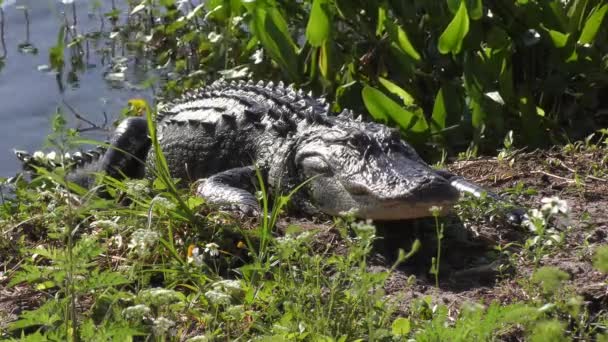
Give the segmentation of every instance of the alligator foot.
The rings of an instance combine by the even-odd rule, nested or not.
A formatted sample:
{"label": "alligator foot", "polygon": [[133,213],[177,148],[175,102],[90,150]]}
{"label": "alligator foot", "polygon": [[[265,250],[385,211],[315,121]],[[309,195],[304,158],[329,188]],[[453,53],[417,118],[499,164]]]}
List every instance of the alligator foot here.
{"label": "alligator foot", "polygon": [[246,217],[255,217],[260,215],[261,210],[257,200],[253,194],[254,189],[255,172],[255,168],[251,166],[231,169],[221,172],[205,180],[203,180],[196,190],[196,195],[205,199],[209,204],[216,205],[222,210],[237,212]]}

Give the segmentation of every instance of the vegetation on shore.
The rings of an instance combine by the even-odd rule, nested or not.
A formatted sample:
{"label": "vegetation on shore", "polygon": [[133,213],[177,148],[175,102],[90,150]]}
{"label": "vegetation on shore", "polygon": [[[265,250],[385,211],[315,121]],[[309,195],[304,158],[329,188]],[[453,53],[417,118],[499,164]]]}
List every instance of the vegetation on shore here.
{"label": "vegetation on shore", "polygon": [[[511,198],[534,206],[522,227],[507,226],[499,219],[502,208],[486,199],[463,198],[456,210],[458,224],[436,216],[425,230],[432,238],[413,239],[393,257],[382,258],[383,234],[371,223],[342,218],[320,224],[283,217],[282,208],[289,203],[289,195],[258,193],[265,209],[261,220],[246,222],[208,207],[188,189],[179,189],[169,175],[160,150],[155,144],[156,179],[123,181],[100,176],[99,183],[111,195],[109,199],[66,182],[65,156],[82,140],[57,115],[49,141],[57,168],[38,170],[39,177],[13,179],[14,194],[0,193],[0,338],[17,340],[221,340],[386,341],[499,340],[503,339],[608,341],[607,294],[594,299],[580,293],[574,275],[605,289],[608,285],[608,247],[604,246],[608,229],[586,209],[576,208],[556,196],[534,194],[535,188],[520,183],[506,190]],[[260,1],[210,0],[198,5],[189,1],[140,1],[103,14],[113,25],[102,39],[121,44],[156,68],[163,78],[163,94],[168,97],[222,76],[229,79],[259,78],[289,81],[320,94],[327,94],[336,110],[349,107],[401,128],[405,137],[420,147],[438,146],[450,153],[468,149],[461,157],[470,158],[483,146],[487,152],[502,148],[493,163],[516,174],[524,158],[516,146],[541,146],[553,139],[563,141],[562,133],[586,136],[602,126],[595,114],[608,108],[601,94],[608,89],[608,34],[604,19],[608,6],[604,1],[411,1]],[[566,144],[558,153],[565,157],[534,160],[536,167],[560,166],[573,174],[562,176],[542,170],[544,177],[565,181],[562,193],[587,204],[591,186],[608,190],[608,139],[603,129],[579,143]],[[452,280],[445,276],[451,256],[450,244],[482,251],[485,264],[493,264],[491,280],[476,288],[505,284],[501,298],[475,297],[458,305],[440,300],[441,292],[450,292]],[[60,72],[79,67],[86,40],[96,38],[66,24],[50,54],[51,67]],[[519,238],[485,241],[481,248],[455,237],[458,231],[477,236],[485,225],[498,232],[517,232]],[[564,271],[556,261],[565,251],[592,266],[585,276]],[[142,103],[134,100],[129,115],[153,115]],[[582,170],[561,160],[587,155]],[[406,297],[407,292],[421,287],[431,288],[424,296]],[[406,268],[415,263],[429,265],[426,271],[409,273]],[[390,290],[398,277],[405,278],[399,291]],[[406,235],[414,235],[414,224],[404,223]],[[468,277],[480,277],[477,267]]]}

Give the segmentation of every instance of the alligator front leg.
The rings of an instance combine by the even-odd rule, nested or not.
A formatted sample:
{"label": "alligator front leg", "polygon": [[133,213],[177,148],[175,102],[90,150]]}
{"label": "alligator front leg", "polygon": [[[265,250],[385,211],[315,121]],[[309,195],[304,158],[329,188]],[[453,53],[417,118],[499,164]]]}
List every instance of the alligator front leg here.
{"label": "alligator front leg", "polygon": [[256,191],[254,186],[256,174],[255,169],[252,165],[247,167],[241,167],[227,170],[214,175],[201,182],[196,191],[197,195],[205,199],[209,203],[230,210],[236,210],[247,216],[258,216],[260,213],[260,207],[256,198],[253,194]]}

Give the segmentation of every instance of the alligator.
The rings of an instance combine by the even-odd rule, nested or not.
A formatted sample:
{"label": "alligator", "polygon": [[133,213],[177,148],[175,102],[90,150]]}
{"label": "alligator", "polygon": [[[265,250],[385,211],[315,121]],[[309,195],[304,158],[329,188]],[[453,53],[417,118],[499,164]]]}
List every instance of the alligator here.
{"label": "alligator", "polygon": [[[438,207],[444,214],[459,199],[461,191],[479,195],[484,191],[481,187],[447,171],[434,169],[424,162],[411,145],[404,141],[399,130],[380,123],[369,122],[347,109],[337,114],[332,114],[326,101],[282,83],[233,81],[220,80],[208,86],[187,92],[178,98],[159,104],[155,120],[157,137],[172,177],[181,179],[183,184],[194,184],[196,194],[210,204],[238,211],[246,215],[257,215],[261,210],[255,195],[257,171],[272,193],[287,193],[304,183],[303,187],[292,197],[293,207],[308,214],[321,213],[332,215],[350,214],[362,219],[385,220],[413,219],[431,216],[432,207]],[[121,122],[111,137],[108,149],[100,148],[87,154],[75,154],[71,159],[77,166],[68,179],[88,188],[93,187],[96,178],[91,174],[101,172],[116,178],[141,178],[151,176],[155,161],[146,117],[128,117]],[[17,155],[25,164],[33,160],[32,155],[22,152]],[[499,198],[497,194],[489,193],[491,197]]]}

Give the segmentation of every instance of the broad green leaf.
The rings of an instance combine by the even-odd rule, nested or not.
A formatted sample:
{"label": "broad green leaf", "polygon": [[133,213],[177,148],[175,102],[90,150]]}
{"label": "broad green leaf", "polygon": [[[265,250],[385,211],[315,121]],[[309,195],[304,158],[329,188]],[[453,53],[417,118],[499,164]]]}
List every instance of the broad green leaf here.
{"label": "broad green leaf", "polygon": [[462,2],[465,2],[465,0],[446,0],[448,8],[451,13],[455,13],[458,11],[459,7]]}
{"label": "broad green leaf", "polygon": [[287,29],[287,24],[276,8],[265,8],[261,6],[256,6],[252,8],[253,13],[252,24],[252,30],[264,47],[269,56],[283,68],[293,80],[298,79],[297,64],[297,57],[295,49],[295,45],[291,38]]}
{"label": "broad green leaf", "polygon": [[392,41],[404,52],[412,58],[417,61],[421,59],[420,55],[413,46],[410,41],[408,37],[406,32],[399,26],[389,20],[386,20],[385,23],[386,28],[390,36]]}
{"label": "broad green leaf", "polygon": [[398,336],[407,336],[411,330],[411,324],[409,318],[400,317],[396,319],[395,320],[392,325],[392,331],[393,335]]}
{"label": "broad green leaf", "polygon": [[379,90],[369,86],[365,86],[362,92],[364,103],[367,109],[374,118],[379,121],[387,121],[389,117],[398,124],[401,129],[405,131],[407,135],[415,139],[419,138],[420,134],[424,134],[428,133],[428,125],[422,113],[417,113],[403,108]]}
{"label": "broad green leaf", "polygon": [[570,34],[565,34],[556,30],[546,29],[550,36],[554,46],[558,48],[561,48],[567,45],[568,38]]}
{"label": "broad green leaf", "polygon": [[443,88],[441,88],[436,95],[433,109],[430,127],[432,133],[438,132],[444,129],[446,125],[447,111],[447,106],[445,102],[443,92]]}
{"label": "broad green leaf", "polygon": [[404,104],[404,105],[409,106],[415,105],[414,100],[414,99],[409,93],[392,82],[384,78],[380,77],[379,76],[379,81],[387,90],[401,98]]}
{"label": "broad green leaf", "polygon": [[471,19],[473,20],[477,20],[483,17],[483,7],[482,0],[470,0],[468,1],[469,5],[469,14]]}
{"label": "broad green leaf", "polygon": [[579,38],[578,43],[583,44],[587,44],[593,42],[608,9],[608,4],[605,4],[593,13],[589,17],[583,29]]}
{"label": "broad green leaf", "polygon": [[306,36],[309,43],[315,47],[320,47],[329,37],[331,25],[327,0],[314,0],[306,30]]}
{"label": "broad green leaf", "polygon": [[438,45],[438,50],[443,54],[451,53],[455,54],[459,53],[462,48],[462,43],[469,30],[469,19],[466,7],[465,1],[462,1],[459,8],[454,17],[440,37]]}

